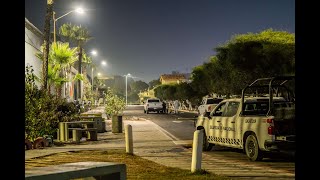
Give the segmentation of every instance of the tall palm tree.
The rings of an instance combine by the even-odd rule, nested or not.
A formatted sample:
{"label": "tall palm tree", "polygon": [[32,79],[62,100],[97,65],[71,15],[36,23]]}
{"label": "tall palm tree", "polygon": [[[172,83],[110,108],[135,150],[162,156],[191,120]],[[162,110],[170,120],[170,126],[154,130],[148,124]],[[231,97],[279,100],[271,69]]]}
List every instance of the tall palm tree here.
{"label": "tall palm tree", "polygon": [[48,87],[47,88],[48,64],[49,49],[50,33],[50,21],[52,16],[54,0],[47,0],[47,9],[45,18],[44,33],[44,42],[43,59],[42,73],[43,79],[41,89],[47,89]]}
{"label": "tall palm tree", "polygon": [[[79,60],[78,69],[78,73],[82,74],[82,62],[83,48],[84,44],[92,38],[89,34],[89,32],[86,28],[79,26],[73,25],[70,23],[68,24],[64,24],[60,27],[59,32],[60,35],[65,38],[69,41],[76,43],[78,48],[78,56]],[[78,83],[78,100],[79,98],[81,99],[82,98],[81,91],[81,81],[79,78]]]}

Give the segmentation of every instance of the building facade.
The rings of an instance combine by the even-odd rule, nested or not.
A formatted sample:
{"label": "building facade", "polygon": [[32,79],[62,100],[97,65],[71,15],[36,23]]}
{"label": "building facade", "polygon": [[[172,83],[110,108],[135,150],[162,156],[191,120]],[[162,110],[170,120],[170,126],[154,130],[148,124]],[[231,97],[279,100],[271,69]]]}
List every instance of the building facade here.
{"label": "building facade", "polygon": [[[41,46],[43,42],[43,33],[36,27],[26,18],[25,19],[25,67],[28,65],[32,66],[33,72],[38,79],[42,78],[41,72],[42,70],[42,61],[34,55],[37,54],[35,53],[42,52],[41,47]],[[77,82],[70,81],[70,82],[65,83],[62,90],[62,97],[66,98],[70,100],[75,100],[76,98],[77,86]],[[78,72],[74,67],[71,67],[71,73],[68,78],[69,79],[71,80]],[[41,86],[41,82],[37,81],[36,80],[35,84],[39,87]],[[50,91],[55,94],[54,88]]]}
{"label": "building facade", "polygon": [[185,75],[186,74],[164,74],[160,76],[160,81],[162,85],[165,84],[178,84],[183,82],[187,82],[188,80]]}

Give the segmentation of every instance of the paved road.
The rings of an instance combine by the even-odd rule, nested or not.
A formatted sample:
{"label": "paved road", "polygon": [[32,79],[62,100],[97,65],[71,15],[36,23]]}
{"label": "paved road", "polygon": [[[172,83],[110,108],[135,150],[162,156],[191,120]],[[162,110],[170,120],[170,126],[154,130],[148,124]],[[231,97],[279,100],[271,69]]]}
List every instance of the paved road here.
{"label": "paved road", "polygon": [[155,112],[151,112],[148,114],[144,114],[143,111],[143,106],[130,106],[125,112],[126,115],[139,117],[142,118],[149,120],[155,123],[163,129],[161,130],[165,130],[167,134],[168,135],[173,139],[177,141],[191,141],[193,138],[193,133],[195,129],[194,124],[194,118],[195,114],[192,113],[182,112],[179,114],[159,114]]}
{"label": "paved road", "polygon": [[[219,146],[215,146],[210,152],[203,152],[203,161],[209,163],[215,164],[214,171],[223,174],[228,174],[228,176],[233,173],[236,178],[248,178],[247,173],[253,173],[257,175],[253,177],[251,175],[250,179],[295,179],[295,163],[290,156],[282,154],[275,154],[258,162],[252,162],[248,161],[245,154],[241,150]],[[192,118],[195,114],[187,113],[182,113],[177,115],[171,114],[156,114],[158,113],[143,114],[143,106],[132,106],[127,109],[125,113],[127,115],[147,119],[157,124],[161,130],[165,131],[167,135],[171,137],[176,144],[180,144],[190,149],[192,141],[194,129],[193,120],[187,119],[178,119],[181,118]]]}

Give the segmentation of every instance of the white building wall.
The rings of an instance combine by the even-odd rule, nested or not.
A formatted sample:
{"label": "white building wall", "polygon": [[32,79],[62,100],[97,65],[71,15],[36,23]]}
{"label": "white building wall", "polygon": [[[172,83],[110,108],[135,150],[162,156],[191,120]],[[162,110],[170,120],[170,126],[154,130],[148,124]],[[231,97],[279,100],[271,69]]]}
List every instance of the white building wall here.
{"label": "white building wall", "polygon": [[[41,72],[42,64],[41,60],[36,57],[35,54],[36,52],[40,52],[41,46],[43,42],[43,35],[39,29],[38,29],[25,18],[25,67],[28,65],[32,65],[34,72],[34,73],[39,79],[41,76]],[[40,82],[37,82],[36,80],[36,84],[39,88],[40,86]]]}

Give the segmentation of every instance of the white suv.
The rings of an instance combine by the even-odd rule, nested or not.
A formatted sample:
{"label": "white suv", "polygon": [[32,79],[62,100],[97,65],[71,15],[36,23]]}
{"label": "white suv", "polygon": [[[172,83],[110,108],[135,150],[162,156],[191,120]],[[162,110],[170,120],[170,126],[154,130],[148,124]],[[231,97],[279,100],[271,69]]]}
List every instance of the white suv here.
{"label": "white suv", "polygon": [[144,104],[144,113],[148,113],[147,114],[151,111],[159,113],[159,112],[163,110],[162,101],[161,103],[160,99],[156,98],[150,98],[149,100],[148,98]]}

